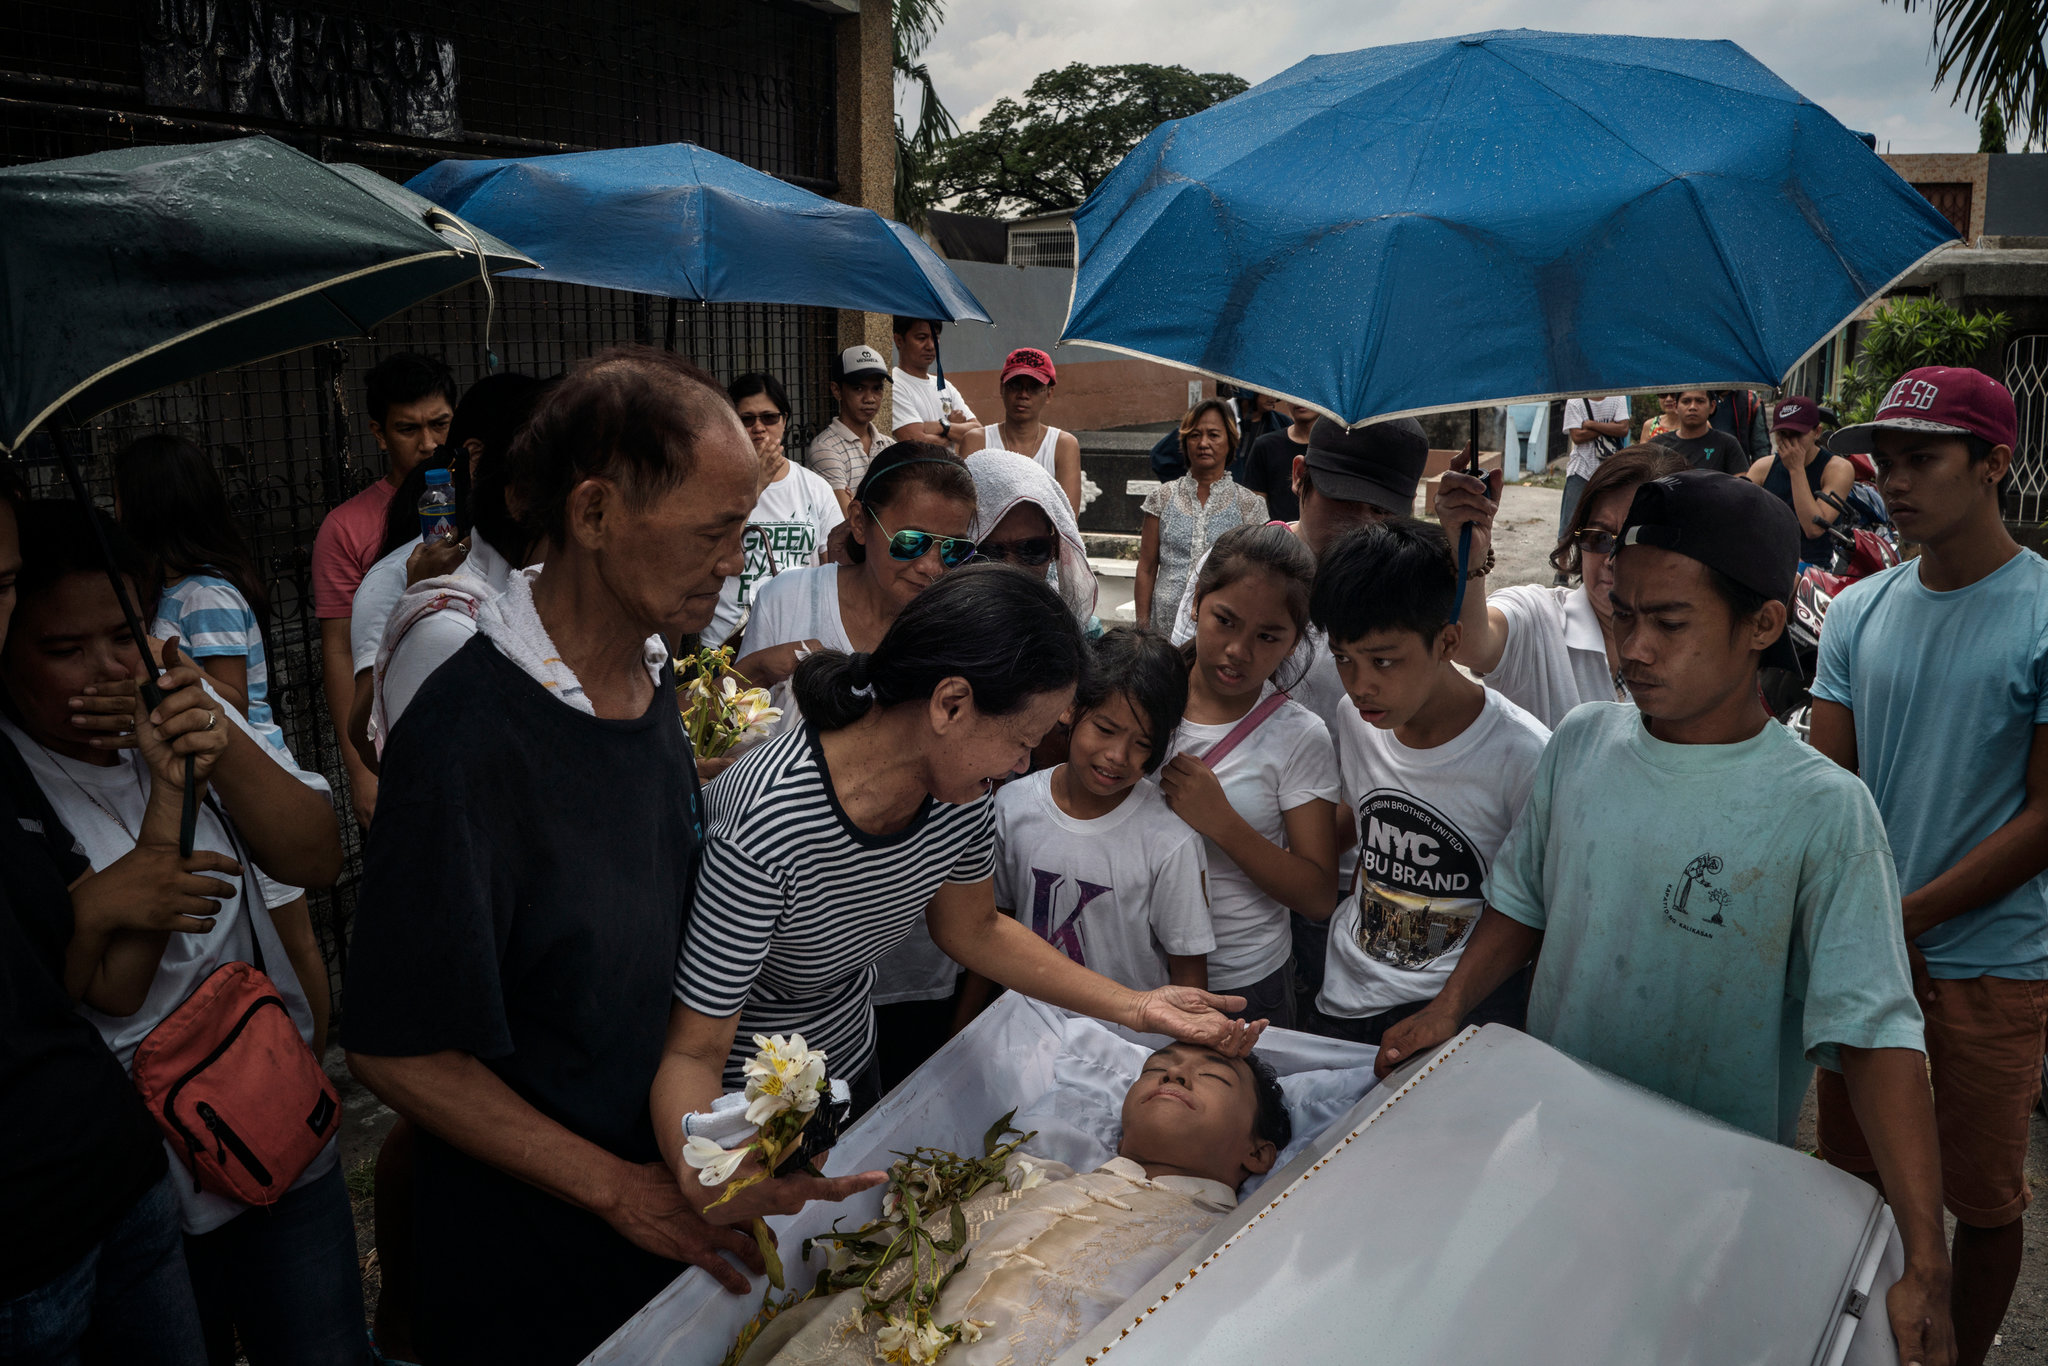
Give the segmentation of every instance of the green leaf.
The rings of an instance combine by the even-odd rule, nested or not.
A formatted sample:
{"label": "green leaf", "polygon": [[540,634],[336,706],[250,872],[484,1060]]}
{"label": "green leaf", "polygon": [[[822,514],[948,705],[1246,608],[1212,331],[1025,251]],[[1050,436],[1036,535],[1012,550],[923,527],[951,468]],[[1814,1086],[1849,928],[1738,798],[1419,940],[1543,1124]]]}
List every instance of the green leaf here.
{"label": "green leaf", "polygon": [[1015,1115],[1014,1108],[996,1121],[986,1133],[984,1139],[984,1150],[986,1154],[993,1155],[1004,1133],[1012,1132],[1011,1125]]}

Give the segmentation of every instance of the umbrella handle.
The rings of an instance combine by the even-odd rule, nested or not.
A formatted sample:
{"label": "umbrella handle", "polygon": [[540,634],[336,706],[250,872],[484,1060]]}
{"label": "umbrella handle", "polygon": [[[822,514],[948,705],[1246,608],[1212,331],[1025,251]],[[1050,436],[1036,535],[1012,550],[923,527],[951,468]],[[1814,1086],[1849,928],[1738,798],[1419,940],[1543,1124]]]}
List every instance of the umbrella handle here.
{"label": "umbrella handle", "polygon": [[[53,426],[49,432],[74,498],[85,509],[107,573],[129,633],[145,665],[146,675],[140,686],[143,697],[153,709],[163,703],[164,695],[149,664],[151,657],[148,638],[120,572],[116,568],[111,545],[89,497],[80,472],[61,429]],[[195,845],[197,810],[195,759],[187,754],[179,845],[181,857],[190,858]]]}
{"label": "umbrella handle", "polygon": [[[1468,522],[1461,527],[1457,553],[1457,578],[1449,618],[1451,625],[1459,622],[1465,597],[1472,536],[1472,524]],[[1479,433],[1479,412],[1475,407],[1470,413],[1469,472],[1476,476],[1481,472],[1478,447]]]}

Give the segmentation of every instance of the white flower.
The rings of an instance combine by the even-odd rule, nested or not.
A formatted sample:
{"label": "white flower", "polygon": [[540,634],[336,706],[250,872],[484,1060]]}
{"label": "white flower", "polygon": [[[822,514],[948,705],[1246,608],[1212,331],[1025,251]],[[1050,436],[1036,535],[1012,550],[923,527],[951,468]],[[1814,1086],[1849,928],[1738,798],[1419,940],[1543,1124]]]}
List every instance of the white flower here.
{"label": "white flower", "polygon": [[884,1217],[894,1219],[901,1207],[901,1199],[898,1191],[892,1188],[883,1196],[882,1211]]}
{"label": "white flower", "polygon": [[1028,1160],[1020,1159],[1015,1170],[1011,1173],[1009,1184],[1013,1191],[1028,1191],[1044,1184],[1046,1180],[1045,1171]]}
{"label": "white flower", "polygon": [[908,1319],[889,1314],[889,1321],[874,1334],[874,1350],[882,1353],[884,1362],[895,1362],[895,1366],[918,1366],[918,1356],[914,1355],[918,1347],[918,1328]]}
{"label": "white flower", "polygon": [[745,1095],[750,1101],[746,1118],[757,1126],[793,1107],[806,1115],[816,1108],[819,1091],[825,1080],[825,1053],[807,1047],[801,1035],[755,1036],[757,1054],[745,1063]]}
{"label": "white flower", "polygon": [[992,1326],[991,1322],[965,1318],[958,1326],[958,1337],[960,1341],[971,1343],[980,1341],[986,1328]]}
{"label": "white flower", "polygon": [[688,1139],[683,1152],[685,1163],[698,1170],[700,1184],[707,1187],[719,1185],[728,1180],[750,1153],[750,1149],[745,1146],[729,1151],[710,1139],[700,1136],[693,1136]]}
{"label": "white flower", "polygon": [[951,1343],[951,1336],[928,1321],[919,1325],[916,1331],[916,1344],[913,1350],[919,1363],[932,1363]]}
{"label": "white flower", "polygon": [[746,1090],[750,1100],[745,1113],[746,1120],[758,1128],[772,1118],[790,1108],[790,1098],[780,1092],[779,1084],[774,1091],[757,1093],[751,1080]]}

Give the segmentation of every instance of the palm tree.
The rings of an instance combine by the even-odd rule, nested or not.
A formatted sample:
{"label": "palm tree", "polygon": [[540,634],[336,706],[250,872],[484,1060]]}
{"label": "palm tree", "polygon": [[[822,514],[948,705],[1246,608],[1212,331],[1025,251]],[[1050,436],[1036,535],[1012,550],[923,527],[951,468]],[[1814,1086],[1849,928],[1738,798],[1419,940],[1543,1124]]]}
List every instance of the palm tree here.
{"label": "palm tree", "polygon": [[943,20],[944,0],[895,0],[892,16],[894,74],[916,88],[917,114],[913,128],[907,131],[901,112],[896,116],[895,217],[922,232],[932,203],[926,166],[941,142],[957,133],[957,123],[939,98],[927,67],[919,59]]}
{"label": "palm tree", "polygon": [[1959,82],[1954,98],[1975,113],[1990,107],[2000,109],[2028,146],[2048,139],[2048,56],[2044,56],[2044,39],[2048,39],[2048,0],[1899,0],[1908,12],[1928,3],[1934,11],[1933,43],[1937,59],[1936,87],[1945,83],[1953,71]]}

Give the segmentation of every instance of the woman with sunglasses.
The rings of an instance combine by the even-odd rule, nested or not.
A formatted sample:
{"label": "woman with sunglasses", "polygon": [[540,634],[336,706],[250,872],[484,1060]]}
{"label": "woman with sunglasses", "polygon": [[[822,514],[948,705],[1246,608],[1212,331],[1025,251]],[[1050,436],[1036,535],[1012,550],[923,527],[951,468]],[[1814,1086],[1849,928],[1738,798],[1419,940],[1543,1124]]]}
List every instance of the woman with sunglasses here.
{"label": "woman with sunglasses", "polygon": [[792,569],[755,586],[739,672],[755,684],[772,688],[785,716],[778,730],[798,725],[801,714],[787,685],[801,657],[818,650],[872,650],[906,605],[947,571],[967,562],[976,550],[971,534],[976,511],[975,483],[964,464],[947,448],[931,443],[905,441],[876,453],[848,506],[846,554],[851,563]]}
{"label": "woman with sunglasses", "polygon": [[683,1119],[741,1088],[756,1034],[801,1034],[852,1087],[857,1111],[874,1105],[885,1089],[876,1060],[873,981],[876,963],[919,927],[977,972],[1034,998],[1143,1032],[1164,1034],[1239,1057],[1249,1051],[1262,1029],[1223,1017],[1243,1001],[1184,986],[1131,990],[1083,967],[995,906],[993,780],[1022,772],[1032,747],[1072,703],[1084,664],[1084,640],[1068,606],[1043,582],[992,565],[948,575],[904,610],[871,652],[825,651],[805,659],[794,680],[808,723],[749,751],[707,791],[707,834],[690,916],[676,961],[666,1048],[649,1096],[653,1126],[683,1196],[717,1223],[736,1224],[879,1183],[878,1171],[827,1180],[798,1174],[762,1182],[709,1209],[725,1190],[703,1185],[685,1150]]}
{"label": "woman with sunglasses", "polygon": [[761,480],[758,501],[750,517],[744,539],[745,567],[739,575],[727,579],[716,613],[700,639],[708,646],[731,643],[742,627],[754,592],[784,571],[818,565],[832,531],[844,521],[835,492],[819,474],[792,463],[784,454],[790,407],[784,385],[773,375],[749,372],[734,379],[727,389],[759,459]]}
{"label": "woman with sunglasses", "polygon": [[1488,596],[1485,569],[1492,567],[1491,530],[1496,506],[1492,484],[1466,474],[1443,475],[1436,508],[1443,528],[1455,543],[1461,526],[1473,527],[1469,578],[1461,616],[1463,634],[1453,659],[1482,677],[1485,683],[1553,728],[1580,702],[1629,700],[1620,680],[1619,658],[1611,621],[1612,554],[1636,490],[1644,483],[1691,467],[1685,457],[1653,444],[1628,448],[1609,456],[1589,478],[1550,562],[1559,572],[1578,581],[1576,586],[1515,585]]}

